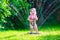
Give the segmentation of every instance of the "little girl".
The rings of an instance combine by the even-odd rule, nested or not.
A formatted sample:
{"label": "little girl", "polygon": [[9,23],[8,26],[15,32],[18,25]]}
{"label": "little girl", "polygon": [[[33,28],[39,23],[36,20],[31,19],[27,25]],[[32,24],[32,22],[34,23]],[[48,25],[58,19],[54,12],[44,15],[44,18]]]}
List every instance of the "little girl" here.
{"label": "little girl", "polygon": [[37,34],[38,32],[38,30],[36,22],[38,19],[36,14],[36,10],[37,9],[34,8],[30,9],[30,15],[28,16],[28,20],[30,23],[30,34],[32,34],[33,26],[36,31]]}

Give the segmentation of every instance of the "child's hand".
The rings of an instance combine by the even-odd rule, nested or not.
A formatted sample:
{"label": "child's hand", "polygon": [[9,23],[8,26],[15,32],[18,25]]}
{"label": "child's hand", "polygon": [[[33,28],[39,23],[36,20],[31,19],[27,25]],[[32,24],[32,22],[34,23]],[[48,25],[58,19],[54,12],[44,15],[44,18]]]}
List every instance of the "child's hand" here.
{"label": "child's hand", "polygon": [[35,19],[38,20],[38,18]]}
{"label": "child's hand", "polygon": [[29,20],[29,22],[33,22],[33,20]]}
{"label": "child's hand", "polygon": [[38,20],[38,17],[36,15],[36,20]]}

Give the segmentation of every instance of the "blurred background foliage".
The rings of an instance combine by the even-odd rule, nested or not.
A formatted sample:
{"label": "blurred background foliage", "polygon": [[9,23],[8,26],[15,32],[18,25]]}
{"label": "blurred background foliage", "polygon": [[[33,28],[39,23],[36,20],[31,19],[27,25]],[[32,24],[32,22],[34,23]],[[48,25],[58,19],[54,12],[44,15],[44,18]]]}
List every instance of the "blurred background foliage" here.
{"label": "blurred background foliage", "polygon": [[[0,0],[0,26],[2,29],[18,29],[23,28],[23,29],[27,26],[28,22],[27,23],[27,18],[29,14],[29,5],[26,0]],[[12,6],[11,7],[11,5],[12,5]],[[2,27],[3,27],[4,28],[2,28]]]}
{"label": "blurred background foliage", "polygon": [[[52,8],[52,10],[49,10],[51,7],[53,7],[52,5],[51,7],[48,7],[49,4],[51,4],[53,1],[56,1],[54,0],[52,1],[52,0],[46,1],[46,2],[44,0],[0,0],[0,29],[5,29],[6,31],[8,29],[14,30],[14,29],[26,29],[29,28],[29,23],[28,24],[27,18],[29,14],[29,11],[31,7],[35,7],[37,9],[37,14],[39,19],[37,22],[37,23],[40,26],[40,24],[42,24],[42,21],[44,25],[49,25],[50,24],[51,25],[51,24],[54,24],[54,25],[56,24],[56,25],[59,25],[60,24],[60,8],[53,13],[55,14],[51,15],[48,20],[46,20],[46,22],[43,21],[46,19],[47,15],[49,16],[48,14],[50,14],[51,12],[53,12],[52,10],[55,10],[56,7],[60,6],[59,3],[60,3],[60,1],[59,2],[58,1],[56,2],[56,6],[54,6],[54,8]],[[45,12],[45,9],[47,9],[48,11]],[[45,13],[43,13],[44,11]],[[50,8],[48,9],[48,8]],[[45,2],[45,3],[44,2]],[[54,5],[54,4],[53,4]]]}

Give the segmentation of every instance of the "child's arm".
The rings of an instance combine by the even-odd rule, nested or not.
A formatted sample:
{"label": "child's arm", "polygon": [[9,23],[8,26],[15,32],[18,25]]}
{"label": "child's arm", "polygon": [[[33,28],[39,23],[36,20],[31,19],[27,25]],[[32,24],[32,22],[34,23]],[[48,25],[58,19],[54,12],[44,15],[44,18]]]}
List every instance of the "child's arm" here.
{"label": "child's arm", "polygon": [[36,20],[38,20],[38,17],[36,15]]}
{"label": "child's arm", "polygon": [[29,16],[27,20],[30,22],[34,21],[30,19],[29,20]]}

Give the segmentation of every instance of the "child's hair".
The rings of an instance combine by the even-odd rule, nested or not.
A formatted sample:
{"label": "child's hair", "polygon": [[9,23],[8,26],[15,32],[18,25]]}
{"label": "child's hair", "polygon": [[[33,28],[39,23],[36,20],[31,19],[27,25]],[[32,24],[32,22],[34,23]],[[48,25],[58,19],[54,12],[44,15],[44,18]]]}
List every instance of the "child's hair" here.
{"label": "child's hair", "polygon": [[[30,9],[30,14],[32,14],[32,12],[36,15],[36,9],[35,8]],[[31,12],[31,11],[33,11]]]}

